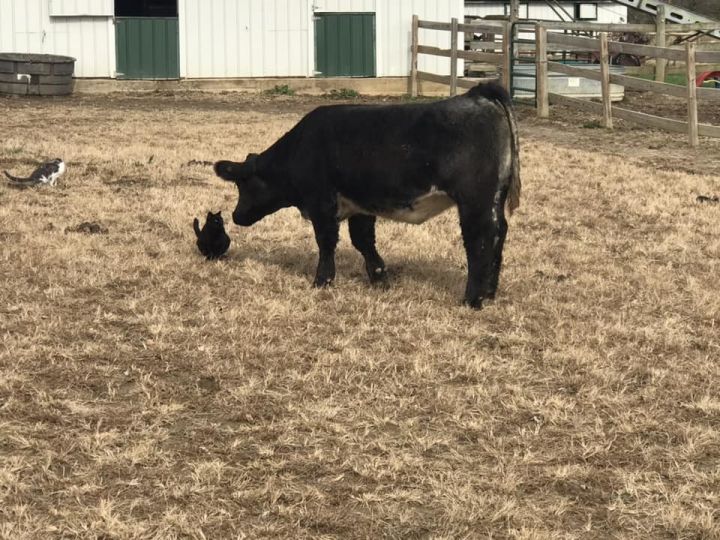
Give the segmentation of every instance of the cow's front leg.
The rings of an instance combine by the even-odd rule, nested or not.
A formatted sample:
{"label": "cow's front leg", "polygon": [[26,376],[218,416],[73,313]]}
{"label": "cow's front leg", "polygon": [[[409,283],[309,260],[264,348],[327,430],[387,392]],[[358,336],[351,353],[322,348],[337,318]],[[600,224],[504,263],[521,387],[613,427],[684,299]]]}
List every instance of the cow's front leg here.
{"label": "cow's front leg", "polygon": [[468,267],[468,276],[464,303],[476,309],[481,309],[483,298],[490,298],[494,295],[493,284],[493,268],[495,261],[495,248],[494,241],[497,236],[497,227],[493,219],[491,208],[484,210],[463,205],[459,205],[460,221],[464,244],[466,251]]}
{"label": "cow's front leg", "polygon": [[371,283],[384,282],[387,275],[384,262],[382,258],[378,253],[376,249],[375,226],[376,220],[376,216],[356,215],[350,217],[348,221],[350,235],[353,246],[360,252],[364,259],[367,273]]}
{"label": "cow's front leg", "polygon": [[316,287],[324,287],[330,285],[333,281],[335,277],[335,251],[339,236],[339,224],[335,212],[312,212],[311,218],[319,251],[319,259],[315,279],[313,285]]}

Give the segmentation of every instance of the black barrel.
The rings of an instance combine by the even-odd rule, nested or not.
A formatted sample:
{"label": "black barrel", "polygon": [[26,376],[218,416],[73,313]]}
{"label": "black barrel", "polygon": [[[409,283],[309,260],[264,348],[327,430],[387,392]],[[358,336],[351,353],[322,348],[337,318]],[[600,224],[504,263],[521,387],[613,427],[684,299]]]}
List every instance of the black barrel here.
{"label": "black barrel", "polygon": [[73,76],[75,59],[71,57],[45,54],[0,53],[0,93],[22,95],[58,96],[71,94],[73,90]]}

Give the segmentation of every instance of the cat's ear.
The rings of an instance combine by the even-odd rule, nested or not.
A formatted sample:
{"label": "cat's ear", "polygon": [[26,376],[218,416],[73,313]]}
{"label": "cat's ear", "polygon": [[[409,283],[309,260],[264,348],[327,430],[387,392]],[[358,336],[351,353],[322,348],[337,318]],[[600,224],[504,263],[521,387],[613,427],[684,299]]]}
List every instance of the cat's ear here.
{"label": "cat's ear", "polygon": [[209,210],[206,217],[206,221],[210,221],[213,217],[213,213],[210,211]]}

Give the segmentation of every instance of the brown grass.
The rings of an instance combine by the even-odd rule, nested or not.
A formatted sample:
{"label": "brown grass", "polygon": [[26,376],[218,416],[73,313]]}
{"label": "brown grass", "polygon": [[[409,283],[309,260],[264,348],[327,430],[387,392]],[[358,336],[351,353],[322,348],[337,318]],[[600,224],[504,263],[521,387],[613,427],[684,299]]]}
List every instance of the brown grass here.
{"label": "brown grass", "polygon": [[[601,131],[523,120],[523,201],[511,224],[498,300],[478,313],[459,306],[466,270],[456,217],[451,211],[419,228],[383,222],[378,229],[379,247],[392,272],[388,291],[368,287],[360,257],[351,247],[344,226],[335,288],[318,292],[309,288],[316,255],[311,228],[294,209],[283,211],[250,229],[228,227],[233,241],[228,260],[209,264],[195,250],[191,220],[211,209],[230,214],[237,193],[214,177],[209,167],[185,162],[234,158],[265,148],[318,102],[201,95],[145,97],[74,98],[52,101],[0,99],[0,166],[21,173],[41,157],[65,157],[70,169],[57,188],[18,191],[0,186],[0,537],[5,538],[468,538],[720,538],[720,380],[719,207],[694,203],[696,193],[718,194],[718,179],[691,168],[694,159],[719,150],[708,141],[699,153],[682,150],[683,172],[663,170],[641,159],[572,144]],[[72,232],[82,222],[97,222],[107,233]],[[631,135],[673,141],[669,135],[633,131]]]}

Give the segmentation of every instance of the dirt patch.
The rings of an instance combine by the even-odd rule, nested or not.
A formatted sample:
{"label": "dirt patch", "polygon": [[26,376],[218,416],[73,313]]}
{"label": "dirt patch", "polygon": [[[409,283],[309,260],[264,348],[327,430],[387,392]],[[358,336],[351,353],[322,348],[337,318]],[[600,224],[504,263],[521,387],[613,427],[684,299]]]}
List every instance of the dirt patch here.
{"label": "dirt patch", "polygon": [[146,177],[130,176],[122,176],[120,179],[106,180],[103,182],[107,185],[123,187],[136,187],[140,186],[145,187],[150,187],[151,183],[150,179]]}
{"label": "dirt patch", "polygon": [[66,233],[73,233],[92,234],[90,235],[99,234],[108,234],[109,230],[108,228],[96,222],[84,222],[72,227],[67,227],[65,230]]}
{"label": "dirt patch", "polygon": [[[601,120],[598,116],[561,105],[552,105],[549,119],[538,119],[534,108],[521,104],[517,108],[521,126],[521,134],[534,140],[546,140],[560,146],[607,155],[610,163],[620,160],[632,162],[640,166],[665,171],[674,171],[696,174],[720,175],[720,139],[702,138],[700,147],[695,149],[690,147],[684,134],[648,129],[630,122],[614,119],[615,129],[609,131],[599,126]],[[682,119],[683,109],[661,96],[645,92],[626,91],[626,100],[616,105],[632,110]],[[705,120],[720,126],[720,105],[717,101],[701,104],[700,112],[704,111]]]}
{"label": "dirt patch", "polygon": [[714,196],[698,195],[696,198],[696,202],[704,204],[717,204],[720,202],[720,198],[718,196]]}
{"label": "dirt patch", "polygon": [[212,167],[214,163],[213,161],[201,160],[196,160],[194,159],[189,161],[184,165],[187,166],[197,166],[208,167]]}
{"label": "dirt patch", "polygon": [[[687,101],[682,98],[626,89],[624,100],[620,106],[631,110],[668,118],[687,121]],[[698,106],[698,122],[716,125],[720,125],[720,106],[717,101],[705,102],[700,98]]]}

